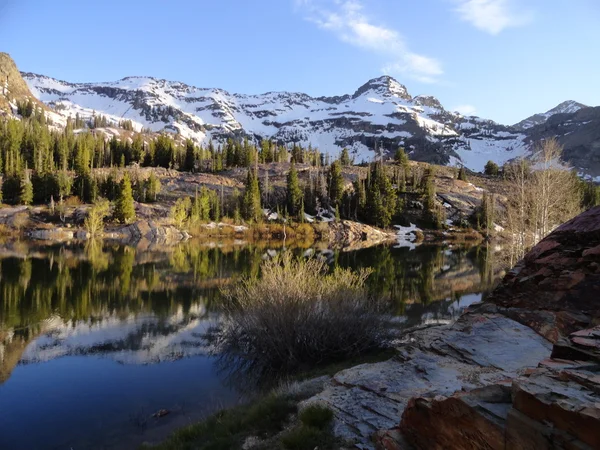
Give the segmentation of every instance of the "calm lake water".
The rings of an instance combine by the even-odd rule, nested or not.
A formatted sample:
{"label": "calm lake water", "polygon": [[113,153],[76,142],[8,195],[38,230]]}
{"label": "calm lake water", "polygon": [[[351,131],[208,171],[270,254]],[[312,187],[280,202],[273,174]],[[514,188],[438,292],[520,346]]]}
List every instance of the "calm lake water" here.
{"label": "calm lake water", "polygon": [[[245,275],[257,276],[261,260],[274,256],[279,250],[269,245],[238,246],[189,242],[173,248],[138,248],[97,244],[80,245],[72,244],[39,247],[18,243],[7,244],[0,252],[0,449],[35,449],[134,448],[142,442],[160,439],[175,428],[200,419],[215,410],[241,401],[250,388],[242,380],[229,378],[227,368],[217,362],[203,336],[218,317],[221,287]],[[331,266],[374,268],[368,282],[372,292],[388,299],[402,327],[453,320],[465,306],[479,300],[492,283],[493,259],[485,247],[418,246],[414,249],[387,245],[350,252],[323,249],[293,249],[300,255],[316,254],[327,259]],[[161,408],[172,412],[161,419],[151,416]]]}

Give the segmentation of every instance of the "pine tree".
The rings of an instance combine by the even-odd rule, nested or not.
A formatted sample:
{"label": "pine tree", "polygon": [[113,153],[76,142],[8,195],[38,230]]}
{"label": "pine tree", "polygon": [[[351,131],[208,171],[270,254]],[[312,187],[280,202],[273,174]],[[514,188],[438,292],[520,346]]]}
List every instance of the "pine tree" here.
{"label": "pine tree", "polygon": [[295,216],[299,213],[302,201],[303,201],[302,196],[303,198],[302,190],[299,185],[298,174],[294,163],[292,162],[290,170],[287,176],[286,195],[287,205],[288,211],[290,215]]}
{"label": "pine tree", "polygon": [[396,209],[397,196],[389,178],[385,172],[385,168],[381,162],[372,164],[366,190],[366,217],[378,226],[385,228],[389,226]]}
{"label": "pine tree", "polygon": [[200,193],[197,190],[191,208],[190,220],[193,222],[199,221],[206,222],[210,221],[210,195],[208,190],[204,186],[200,189]]}
{"label": "pine tree", "polygon": [[20,188],[19,203],[25,205],[30,205],[33,200],[33,186],[30,179],[28,170],[26,165],[21,178]]}
{"label": "pine tree", "polygon": [[404,149],[405,148],[399,147],[396,152],[394,159],[396,163],[400,166],[406,169],[409,165],[409,158]]}
{"label": "pine tree", "polygon": [[347,148],[343,148],[340,157],[340,162],[342,166],[349,166],[351,165],[351,161],[348,150]]}
{"label": "pine tree", "polygon": [[328,193],[331,203],[335,206],[339,204],[342,198],[343,193],[344,189],[344,182],[341,170],[341,165],[339,161],[334,161],[330,169],[329,174],[328,187],[329,185]]}
{"label": "pine tree", "polygon": [[195,147],[192,141],[189,138],[186,142],[185,160],[183,166],[183,171],[194,172],[195,170],[196,160],[195,151]]}
{"label": "pine tree", "polygon": [[248,169],[248,173],[247,177],[246,186],[242,200],[242,215],[245,220],[256,222],[260,221],[262,215],[260,193],[260,189],[257,175],[255,171]]}
{"label": "pine tree", "polygon": [[116,220],[122,223],[130,223],[134,221],[136,216],[135,212],[133,195],[130,177],[126,171],[120,184],[120,188],[115,203],[114,215]]}

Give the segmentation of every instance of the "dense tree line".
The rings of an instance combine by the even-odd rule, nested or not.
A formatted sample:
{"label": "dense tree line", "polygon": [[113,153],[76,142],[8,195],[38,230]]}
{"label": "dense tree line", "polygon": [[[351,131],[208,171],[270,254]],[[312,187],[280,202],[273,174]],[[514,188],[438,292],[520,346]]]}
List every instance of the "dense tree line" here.
{"label": "dense tree line", "polygon": [[[308,215],[325,214],[331,217],[357,220],[383,227],[400,222],[408,209],[417,204],[423,208],[423,225],[432,228],[445,227],[445,210],[437,198],[434,166],[411,165],[404,149],[399,148],[391,165],[376,161],[364,169],[348,169],[352,162],[347,148],[342,150],[339,159],[332,161],[316,149],[299,145],[285,146],[266,138],[256,145],[247,139],[230,139],[216,146],[212,141],[202,147],[190,140],[181,141],[168,134],[151,135],[129,131],[122,136],[109,138],[93,129],[110,125],[104,116],[95,116],[87,125],[77,116],[62,129],[56,129],[45,122],[43,111],[31,102],[18,105],[23,119],[0,122],[0,147],[1,201],[10,204],[47,204],[74,195],[91,204],[101,197],[115,203],[114,219],[126,223],[135,217],[133,201],[156,202],[161,183],[153,172],[144,179],[135,169],[124,175],[117,167],[135,166],[156,167],[192,172],[217,172],[233,168],[247,168],[245,191],[229,193],[226,200],[223,193],[202,188],[194,197],[179,200],[172,214],[177,222],[217,220],[224,216],[256,223],[264,219],[264,209],[279,212],[277,216],[303,222]],[[500,168],[490,161],[484,170],[489,177],[496,177],[511,188],[508,220],[513,228],[523,229],[525,223],[534,223],[524,234],[545,235],[555,223],[580,208],[600,204],[600,190],[594,184],[581,182],[574,174],[554,170],[551,159],[557,157],[555,149],[536,164],[544,170],[534,170],[525,160]],[[488,233],[493,231],[496,198],[486,193],[483,203],[471,218],[471,224]],[[269,163],[289,163],[285,192],[273,188],[269,179]],[[461,167],[456,178],[467,180],[467,171]],[[351,170],[355,181],[349,183],[342,173]],[[552,195],[558,189],[569,192],[568,198]],[[133,123],[124,121],[120,125],[133,131]],[[94,169],[113,168],[107,172]],[[521,248],[527,246],[523,237]],[[525,216],[535,214],[535,219]]]}

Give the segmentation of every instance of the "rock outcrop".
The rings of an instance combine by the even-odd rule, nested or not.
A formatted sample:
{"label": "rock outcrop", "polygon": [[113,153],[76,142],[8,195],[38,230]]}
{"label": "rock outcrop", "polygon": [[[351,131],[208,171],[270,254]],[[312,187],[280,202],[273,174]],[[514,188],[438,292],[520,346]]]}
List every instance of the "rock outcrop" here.
{"label": "rock outcrop", "polygon": [[488,301],[473,306],[452,325],[418,330],[406,335],[397,346],[399,355],[390,361],[359,366],[336,373],[321,393],[307,401],[327,404],[335,413],[335,432],[359,448],[398,449],[600,449],[600,207],[586,212],[560,227],[537,246],[507,275]]}
{"label": "rock outcrop", "polygon": [[187,240],[190,236],[186,231],[180,230],[173,226],[169,225],[160,225],[153,221],[139,220],[137,222],[114,229],[106,237],[117,240],[123,243],[134,245],[145,245],[149,244],[158,245],[172,245]]}
{"label": "rock outcrop", "polygon": [[595,207],[561,226],[531,250],[507,275],[503,281],[487,300],[503,308],[503,313],[532,328],[555,344],[560,338],[600,322],[600,207]]}
{"label": "rock outcrop", "polygon": [[329,241],[342,248],[346,251],[350,251],[372,246],[383,242],[395,239],[395,234],[361,223],[347,220],[343,220],[339,222],[329,222]]}
{"label": "rock outcrop", "polygon": [[516,377],[527,370],[536,367],[537,362],[550,356],[552,345],[529,328],[499,314],[491,313],[470,313],[463,315],[454,325],[418,330],[405,336],[399,346],[399,356],[381,363],[360,365],[340,372],[334,376],[323,392],[312,398],[308,402],[324,403],[335,411],[335,433],[362,448],[373,448],[372,436],[380,430],[390,430],[379,433],[379,441],[388,440],[388,448],[393,448],[394,434],[403,412],[413,397],[434,398],[438,396],[447,397],[458,391],[468,391]]}
{"label": "rock outcrop", "polygon": [[[585,449],[600,448],[600,341],[600,326],[593,329],[573,333],[567,342],[553,348],[552,359],[541,361],[536,369],[527,371],[511,381],[505,381],[467,392],[458,392],[449,397],[423,397],[411,399],[404,411],[399,429],[395,431],[416,448],[423,449],[523,449]],[[583,358],[587,360],[560,359],[556,356]]]}

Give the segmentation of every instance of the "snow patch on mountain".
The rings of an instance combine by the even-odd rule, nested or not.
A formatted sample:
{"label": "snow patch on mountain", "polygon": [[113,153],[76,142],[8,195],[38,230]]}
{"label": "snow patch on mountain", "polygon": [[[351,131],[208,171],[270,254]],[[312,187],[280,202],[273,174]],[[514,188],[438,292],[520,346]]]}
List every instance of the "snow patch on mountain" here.
{"label": "snow patch on mountain", "polygon": [[413,98],[404,86],[390,76],[384,76],[368,81],[353,94],[335,97],[312,97],[306,94],[289,92],[270,92],[259,95],[232,94],[219,88],[199,88],[182,83],[147,77],[129,77],[113,82],[89,83],[71,83],[25,72],[23,77],[34,95],[43,102],[53,107],[63,118],[78,115],[83,119],[90,119],[95,115],[102,115],[115,124],[124,119],[131,120],[135,130],[149,129],[155,132],[168,131],[204,144],[211,140],[220,143],[231,137],[248,137],[255,142],[266,137],[286,144],[297,143],[311,145],[337,158],[342,148],[348,148],[357,162],[370,161],[377,155],[393,155],[398,146],[405,146],[420,159],[466,166],[473,170],[481,170],[489,158],[501,163],[525,154],[527,150],[523,134],[489,120],[447,111],[435,97],[422,95]]}

